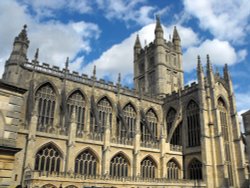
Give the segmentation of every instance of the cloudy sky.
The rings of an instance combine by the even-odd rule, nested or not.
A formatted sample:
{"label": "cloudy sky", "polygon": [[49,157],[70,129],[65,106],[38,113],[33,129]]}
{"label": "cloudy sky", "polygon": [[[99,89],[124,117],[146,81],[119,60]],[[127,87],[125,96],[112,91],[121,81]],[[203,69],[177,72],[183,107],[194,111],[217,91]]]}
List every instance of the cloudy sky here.
{"label": "cloudy sky", "polygon": [[182,40],[183,54],[183,62],[185,74],[185,83],[189,83],[197,79],[195,70],[197,54],[201,55],[204,66],[205,64],[205,55],[209,54],[215,70],[221,71],[223,64],[228,63],[234,84],[238,111],[242,112],[250,108],[250,38],[250,0],[229,0],[225,1],[211,0],[135,0],[0,0],[0,48],[0,75],[3,71],[5,60],[9,57],[14,38],[20,31],[24,24],[28,24],[28,36],[30,40],[28,55],[29,60],[33,59],[36,47],[40,49],[39,61],[63,67],[66,57],[70,57],[70,69],[82,73],[91,74],[94,65],[97,65],[97,77],[116,81],[118,73],[122,74],[123,84],[132,87],[133,69],[133,46],[136,34],[140,35],[142,45],[150,43],[154,39],[155,14],[160,15],[161,21],[164,26],[165,36],[167,40],[171,37],[173,28],[176,25]]}

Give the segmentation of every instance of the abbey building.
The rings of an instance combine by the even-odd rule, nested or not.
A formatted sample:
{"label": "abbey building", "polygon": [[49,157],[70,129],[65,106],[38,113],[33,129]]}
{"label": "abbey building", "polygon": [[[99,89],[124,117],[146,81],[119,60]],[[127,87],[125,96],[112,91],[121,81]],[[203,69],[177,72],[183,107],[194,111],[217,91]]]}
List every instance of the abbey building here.
{"label": "abbey building", "polygon": [[233,87],[227,65],[225,65],[222,76],[214,72],[208,55],[204,71],[200,58],[197,59],[197,77],[198,83],[193,83],[189,86],[184,86],[183,73],[181,39],[176,28],[174,28],[171,41],[164,40],[163,30],[158,17],[156,23],[154,41],[142,48],[139,37],[135,38],[134,53],[134,83],[135,89],[131,90],[121,85],[119,76],[117,83],[107,82],[103,80],[97,80],[94,68],[93,75],[89,76],[68,70],[68,58],[64,69],[44,63],[39,62],[39,51],[31,62],[27,58],[27,51],[30,42],[27,35],[26,25],[14,40],[13,48],[9,58],[6,62],[3,77],[0,83],[0,96],[1,100],[0,113],[0,151],[5,151],[0,154],[0,186],[47,187],[53,188],[112,187],[122,188],[163,187],[246,187],[248,183],[248,177],[243,144],[236,109]]}

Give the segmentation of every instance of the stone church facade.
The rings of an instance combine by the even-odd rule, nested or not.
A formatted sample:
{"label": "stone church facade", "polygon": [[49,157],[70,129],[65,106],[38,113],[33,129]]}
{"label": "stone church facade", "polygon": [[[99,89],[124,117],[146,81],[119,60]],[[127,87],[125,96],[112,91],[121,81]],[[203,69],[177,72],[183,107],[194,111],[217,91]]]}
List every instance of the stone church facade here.
{"label": "stone church facade", "polygon": [[2,82],[16,88],[22,88],[22,103],[20,103],[19,120],[16,125],[11,120],[0,127],[4,133],[15,127],[15,148],[22,149],[15,154],[12,177],[13,185],[22,185],[28,187],[148,187],[247,187],[247,178],[245,156],[236,109],[233,87],[227,65],[223,68],[223,75],[214,72],[208,55],[205,71],[199,58],[197,60],[197,75],[198,83],[193,83],[189,86],[184,86],[183,76],[181,39],[175,27],[170,41],[164,40],[163,31],[159,18],[157,18],[155,32],[155,40],[151,43],[142,48],[139,37],[136,38],[134,48],[134,81],[135,89],[132,90],[121,86],[119,75],[117,83],[107,82],[101,79],[97,80],[95,67],[91,76],[69,71],[68,66],[69,61],[67,58],[64,69],[44,63],[40,63],[37,51],[32,61],[28,61],[27,54],[29,42],[25,26],[14,41],[13,48],[9,58],[6,62]]}

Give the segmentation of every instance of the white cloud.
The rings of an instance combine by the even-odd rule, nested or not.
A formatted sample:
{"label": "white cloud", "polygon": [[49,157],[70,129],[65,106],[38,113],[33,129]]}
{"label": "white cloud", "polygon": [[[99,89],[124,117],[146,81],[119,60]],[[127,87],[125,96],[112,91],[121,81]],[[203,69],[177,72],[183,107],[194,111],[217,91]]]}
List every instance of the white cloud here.
{"label": "white cloud", "polygon": [[250,11],[250,5],[249,0],[230,0],[226,1],[210,0],[201,0],[197,1],[191,0],[184,0],[184,9],[191,15],[198,18],[200,27],[211,32],[216,38],[223,40],[228,40],[232,41],[236,43],[242,42],[247,33],[249,33],[249,28],[247,28],[249,23]]}
{"label": "white cloud", "polygon": [[[205,61],[206,55],[209,54],[210,56],[211,61],[213,65],[218,65],[220,66],[225,64],[226,63],[229,65],[236,63],[241,61],[246,57],[245,50],[241,50],[238,52],[235,51],[234,47],[230,45],[230,43],[226,41],[222,41],[217,39],[212,39],[214,40],[206,40],[203,42],[198,46],[194,46],[187,49],[183,55],[183,62],[184,70],[186,71],[190,71],[196,67],[197,61],[196,63],[197,55],[200,55],[204,63]],[[239,56],[243,57],[239,59],[236,58]]]}
{"label": "white cloud", "polygon": [[[0,17],[0,22],[5,26],[0,28],[0,36],[6,36],[1,38],[0,39],[0,43],[2,47],[0,53],[1,59],[6,60],[8,57],[12,48],[12,44],[14,39],[22,29],[22,25],[27,24],[28,26],[28,36],[30,43],[28,54],[28,58],[33,58],[36,48],[40,48],[39,60],[42,62],[46,62],[50,64],[59,66],[63,67],[67,56],[71,59],[75,59],[77,55],[81,52],[85,54],[91,51],[90,41],[99,38],[100,32],[98,26],[92,23],[88,23],[83,21],[77,22],[62,23],[57,21],[52,20],[48,22],[40,22],[27,13],[27,7],[23,5],[20,5],[14,1],[0,1],[0,12],[2,13]],[[3,71],[3,67],[5,62],[1,61],[1,68],[0,75]],[[10,18],[14,17],[11,22],[5,18]]]}
{"label": "white cloud", "polygon": [[[145,0],[132,0],[134,1],[126,0],[97,0],[97,4],[99,8],[99,9],[103,10],[106,18],[110,20],[116,19],[125,21],[127,23],[131,22],[131,21],[141,25],[145,25],[153,22],[152,15],[156,9],[156,7],[150,6],[145,5],[147,1]],[[166,11],[161,11],[164,12]]]}
{"label": "white cloud", "polygon": [[[114,45],[102,54],[99,58],[94,61],[86,66],[83,70],[87,73],[92,71],[94,64],[97,68],[97,73],[98,77],[109,77],[112,81],[116,81],[118,73],[122,73],[123,81],[125,83],[131,84],[133,79],[133,48],[137,32],[139,33],[140,39],[143,47],[146,43],[148,44],[154,40],[154,34],[155,24],[150,24],[145,26],[139,31],[132,34],[127,38],[120,43]],[[183,46],[187,48],[188,46],[196,44],[199,42],[198,37],[191,28],[187,28],[182,26],[177,26],[181,38],[183,42]],[[170,32],[172,35],[173,26],[168,27],[164,27],[165,33],[165,38],[168,38]]]}

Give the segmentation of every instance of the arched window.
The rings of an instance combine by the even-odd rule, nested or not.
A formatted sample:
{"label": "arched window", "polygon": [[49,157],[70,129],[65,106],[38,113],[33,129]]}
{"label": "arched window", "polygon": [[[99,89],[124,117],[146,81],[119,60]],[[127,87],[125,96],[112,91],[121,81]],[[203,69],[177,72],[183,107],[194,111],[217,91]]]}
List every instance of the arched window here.
{"label": "arched window", "polygon": [[52,184],[47,184],[45,185],[44,185],[40,188],[55,188],[57,187]]}
{"label": "arched window", "polygon": [[84,125],[85,117],[85,110],[86,102],[84,97],[82,93],[78,90],[77,90],[69,96],[67,103],[67,107],[69,118],[71,117],[73,110],[73,108],[75,108],[76,116],[77,125],[76,134],[78,136],[82,136],[83,134]]}
{"label": "arched window", "polygon": [[197,104],[192,100],[191,100],[188,105],[187,108],[187,113],[186,111],[187,116],[188,132],[188,146],[191,147],[200,146],[200,123],[199,112],[199,108]]}
{"label": "arched window", "polygon": [[153,133],[153,135],[156,139],[157,137],[157,122],[158,122],[156,114],[151,108],[146,114],[146,117],[149,124],[149,126],[151,129]]}
{"label": "arched window", "polygon": [[221,98],[219,98],[218,101],[218,108],[220,115],[220,124],[221,126],[222,136],[224,140],[224,146],[225,158],[228,174],[228,186],[233,186],[233,175],[231,161],[230,147],[229,136],[229,131],[227,117],[227,109],[224,100]]}
{"label": "arched window", "polygon": [[42,148],[36,153],[35,162],[35,170],[42,171],[54,172],[58,172],[60,171],[60,167],[62,160],[62,156],[61,154],[55,146],[51,144],[48,144]]}
{"label": "arched window", "polygon": [[[108,120],[111,128],[112,126],[112,107],[110,101],[105,97],[98,102],[97,107],[99,119],[99,121],[101,128],[100,133],[103,133],[104,131],[105,126]],[[94,120],[92,123],[91,131],[95,132],[99,132],[99,129],[98,125],[94,123]],[[109,120],[106,119],[109,117]]]}
{"label": "arched window", "polygon": [[[141,123],[140,130],[141,128],[141,139],[142,143],[148,143],[155,142],[157,139],[157,117],[155,113],[151,108],[146,114],[146,120],[147,126],[145,123]],[[146,144],[144,147],[146,146],[147,148]],[[143,118],[145,117],[140,117]]]}
{"label": "arched window", "polygon": [[170,144],[175,145],[182,145],[182,135],[181,137],[182,131],[182,124],[180,123],[176,128],[174,132],[170,141]]}
{"label": "arched window", "polygon": [[189,179],[194,180],[202,180],[202,164],[199,160],[195,159],[193,159],[190,163],[188,168],[189,174]]}
{"label": "arched window", "polygon": [[128,170],[129,164],[126,158],[121,154],[118,154],[112,158],[110,164],[110,176],[113,177],[127,177],[128,175]]}
{"label": "arched window", "polygon": [[[136,112],[133,106],[129,103],[123,109],[124,120],[128,129],[129,133],[129,139],[134,137],[136,121]],[[117,136],[121,139],[126,137],[127,136],[127,132],[126,127],[123,126],[121,122],[119,124],[118,122]]]}
{"label": "arched window", "polygon": [[152,158],[148,157],[146,157],[141,163],[141,174],[142,178],[155,178],[156,176],[156,165]]}
{"label": "arched window", "polygon": [[48,83],[39,88],[37,91],[35,97],[37,103],[38,101],[38,123],[37,130],[40,131],[47,131],[47,129],[49,126],[53,126],[54,116],[55,107],[56,99],[56,95],[52,86]]}
{"label": "arched window", "polygon": [[170,179],[179,179],[180,169],[178,165],[175,160],[170,160],[167,164],[167,178]]}
{"label": "arched window", "polygon": [[172,125],[174,122],[174,121],[176,114],[176,110],[172,108],[170,108],[167,114],[167,133],[168,135],[172,127]]}
{"label": "arched window", "polygon": [[84,175],[96,175],[97,167],[97,160],[96,158],[90,150],[86,150],[84,151],[78,155],[75,161],[75,173],[81,174]]}

